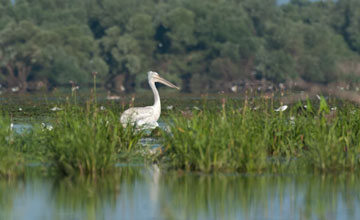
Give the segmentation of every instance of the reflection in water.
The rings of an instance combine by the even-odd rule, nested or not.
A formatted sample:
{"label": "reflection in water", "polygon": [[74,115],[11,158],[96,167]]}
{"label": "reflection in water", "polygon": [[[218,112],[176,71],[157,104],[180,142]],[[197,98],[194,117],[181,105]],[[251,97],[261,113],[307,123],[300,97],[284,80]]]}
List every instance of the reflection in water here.
{"label": "reflection in water", "polygon": [[355,208],[360,206],[360,194],[359,175],[337,175],[331,176],[309,175],[281,175],[209,175],[187,174],[175,172],[161,172],[157,166],[147,167],[136,166],[132,167],[119,167],[117,172],[112,175],[96,179],[82,178],[73,178],[53,179],[42,177],[26,177],[22,180],[14,181],[0,180],[0,219],[360,219],[360,210]]}

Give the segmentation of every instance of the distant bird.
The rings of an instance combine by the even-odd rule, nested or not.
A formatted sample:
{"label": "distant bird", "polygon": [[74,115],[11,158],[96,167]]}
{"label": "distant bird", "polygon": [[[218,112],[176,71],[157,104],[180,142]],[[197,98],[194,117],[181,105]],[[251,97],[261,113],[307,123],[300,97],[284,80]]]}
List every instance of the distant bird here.
{"label": "distant bird", "polygon": [[118,100],[122,97],[115,95],[111,95],[111,93],[112,92],[108,91],[106,99],[109,100]]}
{"label": "distant bird", "polygon": [[18,87],[15,87],[11,88],[12,93],[13,92],[17,92],[20,91],[20,88]]}
{"label": "distant bird", "polygon": [[287,105],[283,105],[283,106],[278,107],[280,108],[275,109],[275,111],[280,112],[286,111],[285,110],[289,107]]}
{"label": "distant bird", "polygon": [[138,127],[152,129],[158,127],[157,119],[159,119],[161,112],[161,108],[160,97],[157,89],[155,85],[156,82],[163,83],[163,84],[172,88],[181,89],[158,75],[160,74],[156,72],[150,71],[148,73],[148,82],[151,88],[154,95],[154,103],[152,106],[140,107],[131,108],[124,111],[120,118],[120,121],[124,127],[129,123],[134,125]]}
{"label": "distant bird", "polygon": [[238,89],[237,85],[233,85],[231,88],[231,91],[235,93],[236,93]]}
{"label": "distant bird", "polygon": [[58,111],[62,110],[62,109],[56,106],[55,106],[49,110],[54,111]]}

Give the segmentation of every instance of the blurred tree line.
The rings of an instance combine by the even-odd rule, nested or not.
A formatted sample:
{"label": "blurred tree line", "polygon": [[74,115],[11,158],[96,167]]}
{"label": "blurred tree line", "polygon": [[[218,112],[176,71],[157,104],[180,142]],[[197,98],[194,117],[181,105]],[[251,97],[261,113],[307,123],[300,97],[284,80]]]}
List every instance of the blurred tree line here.
{"label": "blurred tree line", "polygon": [[278,5],[276,0],[86,0],[0,0],[0,83],[7,88],[18,87],[24,91],[68,85],[70,80],[82,85],[88,85],[92,79],[91,72],[98,72],[99,84],[121,90],[130,90],[143,87],[146,83],[146,71],[151,70],[157,71],[163,76],[180,85],[187,91],[219,89],[231,82],[248,81],[263,79],[276,83],[297,80],[326,84],[341,81],[355,83],[360,82],[360,0],[326,0],[314,2],[307,0],[292,0],[289,4]]}

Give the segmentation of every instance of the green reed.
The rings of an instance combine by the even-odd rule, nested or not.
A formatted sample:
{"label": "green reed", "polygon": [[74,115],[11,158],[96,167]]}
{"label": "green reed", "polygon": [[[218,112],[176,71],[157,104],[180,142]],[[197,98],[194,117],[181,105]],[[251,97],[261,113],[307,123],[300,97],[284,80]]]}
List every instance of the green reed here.
{"label": "green reed", "polygon": [[139,141],[143,135],[142,131],[135,130],[132,126],[123,127],[120,122],[118,113],[110,110],[102,110],[92,103],[85,106],[81,106],[67,103],[59,108],[62,109],[54,115],[49,123],[45,125],[37,121],[31,121],[31,127],[22,131],[16,131],[10,127],[11,121],[4,115],[0,121],[0,178],[4,177],[8,178],[23,175],[26,167],[34,165],[39,166],[58,175],[86,175],[97,176],[114,170],[117,162],[128,162],[134,159],[141,157]]}
{"label": "green reed", "polygon": [[119,116],[111,111],[102,111],[93,105],[88,109],[74,106],[66,107],[56,115],[53,130],[47,132],[48,154],[51,162],[54,164],[57,171],[66,175],[79,174],[89,174],[94,176],[108,172],[114,169],[116,163],[122,160],[129,160],[132,154],[138,150],[138,142],[143,134],[141,131],[136,131],[134,127],[130,126],[124,128],[119,121]]}
{"label": "green reed", "polygon": [[24,170],[24,163],[25,159],[23,155],[18,151],[19,142],[20,138],[18,135],[13,132],[10,119],[5,116],[0,118],[0,178],[10,178],[18,176],[23,174]]}
{"label": "green reed", "polygon": [[[100,108],[92,99],[85,104],[69,102],[59,106],[61,110],[53,114],[49,122],[52,128],[42,126],[38,121],[32,121],[32,128],[22,133],[14,132],[10,127],[10,120],[4,115],[0,121],[0,176],[10,177],[24,174],[24,166],[34,162],[43,165],[47,169],[63,175],[87,175],[96,176],[114,171],[117,162],[129,162],[137,160],[158,162],[171,169],[182,169],[190,171],[213,172],[217,171],[232,172],[287,172],[318,171],[322,172],[343,171],[354,171],[359,169],[360,161],[360,112],[358,106],[347,102],[332,100],[327,101],[323,97],[319,100],[300,102],[293,104],[283,112],[273,110],[282,103],[271,98],[246,99],[242,101],[230,101],[223,99],[220,105],[208,105],[205,101],[202,107],[187,112],[177,111],[164,114],[170,130],[162,132],[160,139],[163,143],[163,148],[154,152],[149,152],[138,141],[147,134],[130,126],[124,128],[119,121],[120,114],[115,110]],[[337,105],[337,110],[330,109]]]}
{"label": "green reed", "polygon": [[120,115],[116,112],[99,107],[97,102],[96,85],[96,72],[92,72],[94,86],[89,100],[83,105],[78,103],[76,97],[76,87],[74,83],[72,86],[72,99],[67,99],[67,103],[61,106],[59,112],[52,118],[52,129],[45,128],[37,137],[43,137],[42,144],[44,151],[44,156],[54,169],[57,174],[68,175],[89,175],[95,177],[113,171],[117,162],[121,162],[128,161],[132,158],[140,154],[139,146],[138,142],[143,135],[143,132],[130,125],[125,128],[121,125],[119,118]]}
{"label": "green reed", "polygon": [[246,100],[242,103],[231,103],[227,105],[224,101],[221,109],[210,109],[205,105],[201,111],[192,111],[190,116],[185,117],[179,113],[174,113],[169,121],[171,134],[164,133],[164,153],[157,158],[164,164],[172,168],[206,172],[221,171],[254,172],[270,171],[274,172],[287,171],[299,171],[310,169],[324,171],[354,170],[359,168],[360,162],[360,112],[356,106],[349,104],[339,107],[335,110],[331,110],[325,99],[321,98],[320,103],[313,104],[309,101],[293,105],[283,112],[274,111],[271,106],[273,101],[264,99],[252,100]]}

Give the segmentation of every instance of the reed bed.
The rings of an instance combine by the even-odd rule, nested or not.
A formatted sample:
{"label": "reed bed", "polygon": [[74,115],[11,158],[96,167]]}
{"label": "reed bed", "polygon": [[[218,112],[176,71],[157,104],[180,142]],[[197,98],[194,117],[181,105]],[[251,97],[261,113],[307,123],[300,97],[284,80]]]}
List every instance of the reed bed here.
{"label": "reed bed", "polygon": [[[310,101],[300,102],[286,109],[276,111],[272,100],[265,99],[251,100],[246,100],[242,103],[228,103],[224,100],[221,108],[212,109],[205,105],[201,110],[193,110],[184,117],[184,112],[174,112],[169,119],[170,134],[164,132],[164,152],[157,157],[161,164],[173,169],[181,169],[191,171],[212,172],[216,171],[237,172],[288,172],[310,170],[325,172],[340,171],[353,171],[358,169],[360,164],[360,112],[357,106],[344,103],[336,108],[332,108],[322,96],[319,102]],[[331,104],[340,104],[335,102]]]}
{"label": "reed bed", "polygon": [[58,113],[54,125],[54,129],[47,132],[47,149],[50,160],[54,165],[57,171],[65,175],[80,174],[89,174],[95,176],[98,174],[103,174],[114,170],[116,163],[120,161],[127,161],[139,151],[139,147],[138,142],[143,135],[142,131],[138,131],[132,126],[123,127],[119,122],[119,116],[111,111],[102,111],[96,107],[88,110],[78,107],[71,106]]}
{"label": "reed bed", "polygon": [[34,121],[31,122],[31,128],[20,131],[14,131],[11,127],[11,121],[5,117],[3,121],[0,121],[0,177],[10,177],[24,174],[24,167],[35,165],[45,167],[51,174],[67,176],[76,175],[87,175],[95,177],[115,170],[116,163],[121,162],[127,162],[137,159],[142,156],[139,141],[144,135],[142,131],[137,130],[131,125],[124,128],[119,121],[119,116],[117,112],[98,108],[96,104],[89,104],[85,106],[81,106],[68,103],[59,107],[60,110],[52,117],[51,121],[45,124]]}
{"label": "reed bed", "polygon": [[5,116],[0,118],[0,178],[13,178],[17,176],[23,175],[24,169],[24,164],[25,158],[23,154],[19,150],[19,146],[21,137],[13,132],[11,124],[10,119]]}
{"label": "reed bed", "polygon": [[160,140],[163,146],[155,150],[141,144],[141,139],[149,136],[149,132],[138,130],[131,126],[123,127],[119,121],[120,112],[101,107],[93,99],[82,106],[75,102],[59,105],[59,109],[47,124],[42,124],[37,121],[33,121],[31,129],[18,133],[11,129],[11,120],[4,115],[0,121],[0,177],[15,177],[24,174],[26,166],[33,163],[40,164],[48,170],[58,175],[71,176],[75,175],[96,177],[103,174],[115,172],[117,163],[143,162],[156,162],[169,169],[205,172],[237,172],[242,173],[257,172],[322,172],[355,171],[359,169],[360,161],[360,112],[357,105],[343,101],[321,99],[301,101],[286,108],[277,108],[282,105],[281,100],[263,98],[232,101],[224,99],[218,105],[204,101],[203,106],[199,106],[191,110],[183,111],[176,107],[175,110],[165,110],[164,117],[168,128],[160,131],[160,137],[149,139]]}

